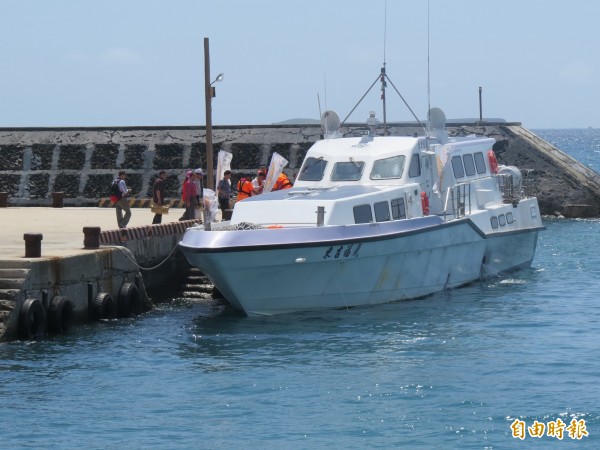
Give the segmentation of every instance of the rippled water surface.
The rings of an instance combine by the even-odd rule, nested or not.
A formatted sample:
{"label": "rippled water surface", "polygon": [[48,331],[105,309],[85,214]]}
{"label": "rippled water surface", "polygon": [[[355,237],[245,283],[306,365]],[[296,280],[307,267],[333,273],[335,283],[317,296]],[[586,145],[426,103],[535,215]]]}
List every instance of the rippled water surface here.
{"label": "rippled water surface", "polygon": [[[600,220],[546,220],[532,268],[502,279],[483,282],[423,299],[375,307],[263,318],[242,318],[217,300],[191,301],[175,299],[140,317],[79,327],[66,336],[35,342],[0,343],[0,447],[78,449],[137,448],[459,448],[463,449],[546,448],[600,448],[600,306],[597,299],[600,288]],[[516,418],[526,423],[583,420],[590,435],[579,441],[566,436],[562,441],[552,437],[514,439],[510,425]],[[561,130],[564,134],[589,130]]]}

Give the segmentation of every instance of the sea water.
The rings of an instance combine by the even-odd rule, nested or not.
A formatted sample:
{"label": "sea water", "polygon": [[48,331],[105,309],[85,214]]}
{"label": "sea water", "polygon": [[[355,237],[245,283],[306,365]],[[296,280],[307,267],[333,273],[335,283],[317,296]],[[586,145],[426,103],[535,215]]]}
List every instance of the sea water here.
{"label": "sea water", "polygon": [[[372,307],[261,318],[243,318],[220,301],[174,299],[139,317],[76,327],[67,336],[53,337],[37,342],[8,342],[0,344],[0,448],[93,449],[223,449],[407,448],[411,449],[600,448],[600,303],[600,221],[546,218],[532,267],[500,279],[489,280],[422,299]],[[600,130],[539,130],[535,132],[597,171],[600,167]]]}

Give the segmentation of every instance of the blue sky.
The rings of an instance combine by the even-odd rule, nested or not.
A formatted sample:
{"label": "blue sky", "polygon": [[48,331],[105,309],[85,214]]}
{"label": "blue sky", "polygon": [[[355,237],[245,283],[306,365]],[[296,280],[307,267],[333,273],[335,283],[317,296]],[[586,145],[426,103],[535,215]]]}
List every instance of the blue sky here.
{"label": "blue sky", "polygon": [[[385,54],[389,78],[421,119],[427,110],[427,0],[387,0],[387,30],[384,34],[385,0],[160,0],[0,0],[0,127],[39,126],[204,125],[204,37],[210,38],[211,74],[226,73],[213,102],[213,125],[268,124],[294,118],[318,118],[320,109],[335,109],[343,119],[378,76]],[[600,34],[597,22],[600,15],[600,2],[589,0],[452,0],[430,0],[430,67],[431,105],[443,108],[448,118],[479,117],[478,88],[483,87],[483,115],[521,122],[529,128],[599,127]],[[349,119],[361,123],[372,109],[382,118],[379,90],[375,87]],[[387,120],[412,120],[412,116],[389,85]]]}

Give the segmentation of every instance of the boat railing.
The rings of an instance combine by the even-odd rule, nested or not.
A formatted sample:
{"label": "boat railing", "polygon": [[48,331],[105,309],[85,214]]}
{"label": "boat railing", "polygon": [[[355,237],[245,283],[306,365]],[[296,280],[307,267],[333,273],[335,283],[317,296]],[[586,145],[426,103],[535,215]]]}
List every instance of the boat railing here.
{"label": "boat railing", "polygon": [[443,212],[444,220],[456,219],[471,214],[471,183],[461,183],[447,188]]}
{"label": "boat railing", "polygon": [[535,196],[537,192],[537,184],[533,175],[533,169],[526,169],[520,171],[521,176],[517,178],[510,174],[498,174],[497,177],[498,184],[504,203],[518,203],[519,200]]}

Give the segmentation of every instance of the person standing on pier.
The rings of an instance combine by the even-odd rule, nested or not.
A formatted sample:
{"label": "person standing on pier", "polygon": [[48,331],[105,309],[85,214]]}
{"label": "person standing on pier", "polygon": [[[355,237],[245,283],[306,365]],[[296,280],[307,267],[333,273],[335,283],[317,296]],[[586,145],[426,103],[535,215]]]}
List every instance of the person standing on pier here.
{"label": "person standing on pier", "polygon": [[198,176],[191,170],[186,173],[186,179],[182,188],[182,198],[184,202],[185,210],[183,216],[179,219],[180,221],[187,220],[191,220],[195,219],[195,213],[198,205],[196,184],[194,182]]}
{"label": "person standing on pier", "polygon": [[[162,206],[164,203],[164,180],[167,178],[165,170],[159,172],[159,176],[155,181],[153,185],[153,201],[154,205],[158,206]],[[161,224],[162,220],[162,214],[156,213],[153,219],[152,224]]]}
{"label": "person standing on pier", "polygon": [[[130,220],[131,216],[131,212],[128,199],[129,190],[126,185],[125,179],[126,179],[126,171],[120,171],[118,177],[114,180],[113,185],[116,184],[119,190],[115,189],[115,192],[118,199],[115,203],[117,220],[119,228],[126,228]],[[123,211],[125,211],[125,215],[123,217]]]}

